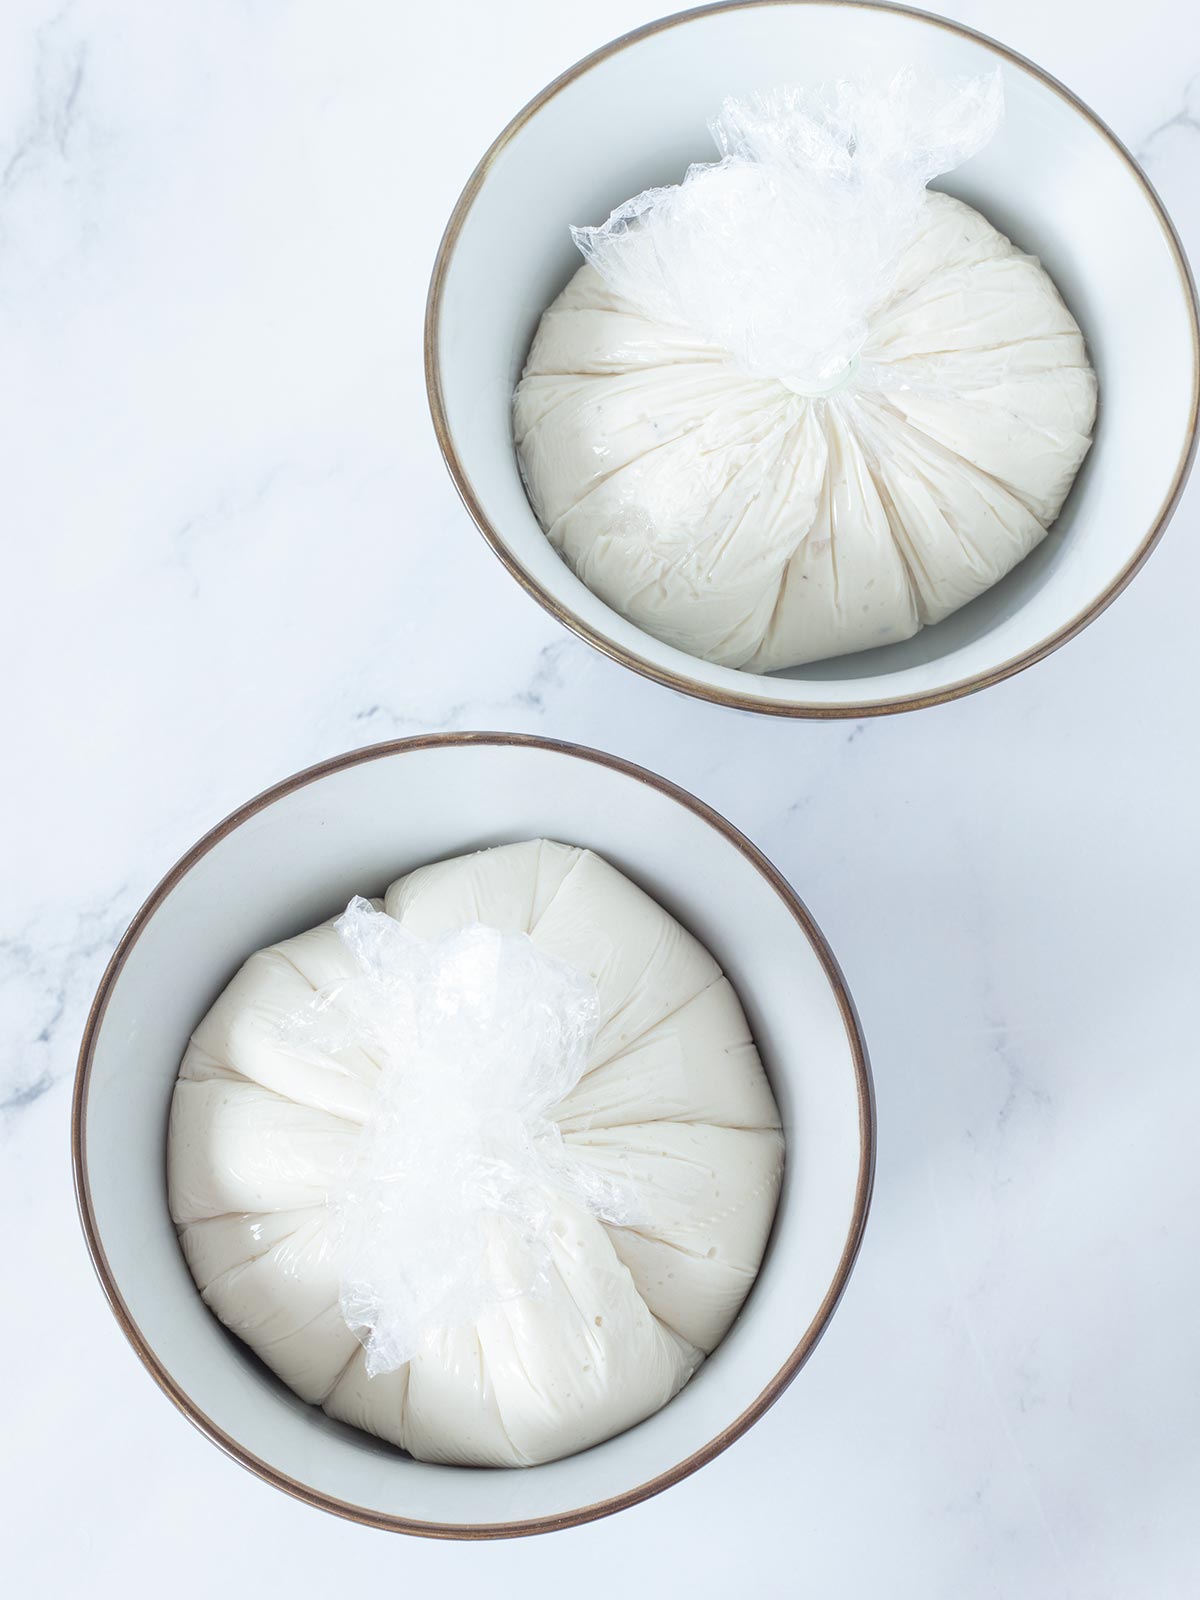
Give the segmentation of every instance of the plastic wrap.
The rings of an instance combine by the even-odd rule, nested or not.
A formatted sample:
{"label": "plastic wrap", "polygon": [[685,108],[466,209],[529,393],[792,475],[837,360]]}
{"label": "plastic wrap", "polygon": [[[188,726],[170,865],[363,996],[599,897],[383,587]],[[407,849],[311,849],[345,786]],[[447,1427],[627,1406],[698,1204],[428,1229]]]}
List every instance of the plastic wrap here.
{"label": "plastic wrap", "polygon": [[932,178],[958,166],[991,139],[1003,112],[1000,71],[978,78],[944,81],[919,76],[910,68],[883,85],[842,81],[810,90],[788,85],[741,101],[729,99],[709,125],[721,162],[691,167],[680,185],[649,190],[619,207],[601,227],[573,227],[571,233],[584,258],[615,293],[656,321],[679,327],[724,350],[740,372],[777,378],[800,395],[827,395],[850,380],[866,339],[868,313],[887,297],[903,250],[913,237],[926,187]]}
{"label": "plastic wrap", "polygon": [[284,1038],[327,1055],[363,1050],[380,1068],[373,1102],[345,1174],[330,1199],[341,1314],[364,1345],[369,1376],[395,1370],[417,1353],[431,1334],[472,1324],[498,1302],[546,1292],[555,1197],[567,1199],[605,1221],[628,1224],[638,1221],[637,1199],[629,1176],[581,1162],[566,1146],[550,1111],[577,1086],[600,1018],[596,986],[563,962],[537,950],[527,935],[473,925],[433,940],[422,939],[357,897],[334,926],[354,961],[357,974],[316,995],[308,1008],[284,1020]]}
{"label": "plastic wrap", "polygon": [[981,148],[1003,110],[1000,75],[943,83],[905,71],[886,84],[844,83],[817,89],[784,88],[726,105],[712,125],[721,160],[691,168],[680,185],[651,190],[620,206],[603,225],[571,230],[586,262],[541,319],[514,402],[514,433],[530,501],[551,542],[587,586],[621,614],[670,645],[725,666],[765,672],[902,640],[942,619],[999,580],[1041,540],[1059,512],[1089,445],[1097,392],[1080,331],[1046,273],[969,207],[925,185]]}

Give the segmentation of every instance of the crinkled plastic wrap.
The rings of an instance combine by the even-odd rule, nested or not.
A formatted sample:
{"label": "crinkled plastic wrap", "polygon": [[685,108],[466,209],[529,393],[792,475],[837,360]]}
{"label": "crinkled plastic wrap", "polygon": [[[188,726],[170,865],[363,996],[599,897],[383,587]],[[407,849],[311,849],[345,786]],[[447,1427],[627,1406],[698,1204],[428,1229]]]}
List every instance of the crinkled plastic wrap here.
{"label": "crinkled plastic wrap", "polygon": [[380,1067],[373,1102],[342,1183],[331,1193],[332,1249],[339,1277],[341,1314],[365,1346],[368,1376],[396,1370],[418,1352],[430,1335],[471,1324],[498,1302],[548,1292],[553,1196],[568,1196],[591,1214],[627,1226],[639,1221],[633,1181],[589,1167],[568,1151],[550,1112],[581,1079],[599,1016],[596,986],[564,963],[539,951],[526,934],[472,925],[434,940],[421,939],[358,897],[334,925],[359,970],[284,1021],[283,1038],[327,1052],[364,1049]]}
{"label": "crinkled plastic wrap", "polygon": [[814,90],[789,87],[726,104],[711,126],[721,161],[691,168],[679,186],[650,190],[618,208],[604,225],[571,230],[586,262],[541,320],[515,400],[514,429],[530,499],[553,544],[602,599],[666,642],[725,665],[763,672],[906,638],[980,594],[1027,554],[1055,519],[1089,445],[1097,396],[1081,333],[1046,273],[967,206],[925,187],[985,145],[1003,113],[1000,75],[942,83],[907,71],[885,85],[844,82]]}
{"label": "crinkled plastic wrap", "polygon": [[533,840],[427,866],[392,884],[382,902],[353,902],[345,917],[254,954],[197,1027],[176,1082],[168,1139],[169,1203],[191,1271],[209,1308],[304,1399],[429,1461],[502,1466],[530,1465],[581,1450],[639,1421],[669,1401],[726,1333],[756,1275],[777,1200],[784,1153],[776,1108],[736,994],[709,953],[643,892],[590,851]]}
{"label": "crinkled plastic wrap", "polygon": [[941,84],[904,72],[881,90],[844,82],[813,91],[788,86],[741,101],[728,100],[709,127],[722,158],[718,164],[692,166],[681,185],[650,190],[623,205],[600,227],[571,228],[578,249],[611,290],[657,322],[684,328],[726,351],[740,372],[779,379],[800,394],[821,395],[844,380],[867,339],[867,314],[888,295],[901,251],[913,234],[929,180],[961,164],[991,138],[1003,110],[999,71],[986,77]]}

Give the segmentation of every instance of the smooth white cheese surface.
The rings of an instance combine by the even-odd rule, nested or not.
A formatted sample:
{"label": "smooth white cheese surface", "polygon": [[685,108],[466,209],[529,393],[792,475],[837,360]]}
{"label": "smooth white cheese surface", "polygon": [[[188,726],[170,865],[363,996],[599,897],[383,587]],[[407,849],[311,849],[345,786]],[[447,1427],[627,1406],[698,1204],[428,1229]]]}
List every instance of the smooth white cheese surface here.
{"label": "smooth white cheese surface", "polygon": [[540,840],[496,848],[419,869],[390,886],[382,906],[412,932],[431,939],[473,923],[529,934],[536,945],[588,974],[600,992],[600,1022],[585,1075],[554,1113],[573,1154],[602,1170],[636,1176],[641,1208],[637,1229],[604,1224],[564,1198],[554,1205],[549,1293],[502,1303],[469,1328],[440,1334],[399,1371],[368,1379],[362,1347],[341,1316],[327,1205],[369,1110],[376,1066],[365,1054],[344,1051],[323,1061],[307,1046],[301,1059],[280,1028],[322,988],[352,974],[352,961],[331,923],[252,955],[197,1028],[181,1066],[171,1109],[168,1143],[169,1203],[192,1274],[209,1308],[304,1399],[429,1461],[526,1466],[584,1449],[640,1421],[669,1401],[726,1333],[757,1273],[777,1200],[784,1158],[778,1113],[739,1001],[711,955],[652,899],[591,852]]}
{"label": "smooth white cheese surface", "polygon": [[886,302],[872,313],[857,373],[835,395],[807,399],[778,380],[741,374],[721,348],[644,317],[584,265],[543,315],[514,401],[514,433],[531,503],[549,538],[584,583],[621,614],[666,643],[723,665],[764,672],[901,640],[940,620],[999,580],[1040,541],[1058,514],[1090,443],[1097,387],[1079,329],[1046,272],[967,205],[931,190]]}

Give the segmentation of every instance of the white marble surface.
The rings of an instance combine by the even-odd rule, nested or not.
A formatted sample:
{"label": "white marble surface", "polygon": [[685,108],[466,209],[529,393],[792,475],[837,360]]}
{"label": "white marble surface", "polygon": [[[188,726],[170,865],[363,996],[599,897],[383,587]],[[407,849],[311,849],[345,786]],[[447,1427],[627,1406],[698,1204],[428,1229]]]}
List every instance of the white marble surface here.
{"label": "white marble surface", "polygon": [[[943,709],[853,726],[764,721],[682,700],[630,676],[563,632],[509,581],[456,502],[428,426],[419,356],[424,288],[441,225],[473,161],[513,110],[568,62],[652,14],[645,1],[441,0],[435,6],[245,0],[163,6],[7,0],[0,17],[0,451],[10,611],[3,633],[11,856],[4,889],[2,1212],[5,1222],[4,1562],[16,1595],[366,1595],[405,1590],[603,1597],[617,1592],[905,1597],[1189,1597],[1200,1593],[1200,1321],[1195,994],[1199,483],[1133,589],[1077,641],[1018,679]],[[866,1249],[831,1333],[790,1393],[740,1444],[682,1486],[617,1518],[542,1540],[470,1547],[394,1539],[310,1511],[243,1473],[188,1426],[146,1377],[101,1300],[75,1221],[67,1154],[69,1084],[85,1010],[109,950],[145,892],[201,831],[259,788],[316,759],[382,737],[465,726],[536,730],[609,748],[682,781],[747,829],[800,888],[842,958],[872,1046],[879,1105],[879,1175]],[[1187,0],[970,0],[951,11],[1027,53],[1080,92],[1139,153],[1199,256],[1200,38]]]}

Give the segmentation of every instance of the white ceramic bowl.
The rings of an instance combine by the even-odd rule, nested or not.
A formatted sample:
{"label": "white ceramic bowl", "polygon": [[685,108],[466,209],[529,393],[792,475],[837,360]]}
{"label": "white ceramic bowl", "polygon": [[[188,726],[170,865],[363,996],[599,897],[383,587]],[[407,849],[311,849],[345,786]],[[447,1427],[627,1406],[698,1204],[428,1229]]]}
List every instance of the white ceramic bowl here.
{"label": "white ceramic bowl", "polygon": [[[1082,629],[1121,591],[1147,557],[1175,507],[1195,450],[1199,349],[1194,288],[1176,235],[1157,197],[1127,151],[1083,103],[1034,65],[983,36],[937,17],[898,8],[817,0],[749,0],[671,16],[610,43],[566,72],[521,111],[484,155],[453,212],[433,271],[426,322],[427,380],[435,429],[453,479],[471,515],[515,578],[554,615],[607,654],[658,682],[719,703],[783,715],[855,717],[937,703],[981,688],[1032,664]],[[1023,248],[1042,257],[1084,330],[1102,389],[1095,443],[1063,514],[1045,542],[1003,582],[944,622],[901,644],[767,676],[715,666],[661,643],[610,609],[574,576],[544,537],[524,495],[511,436],[510,399],[541,313],[580,263],[566,225],[601,222],[613,206],[650,185],[678,181],[689,162],[714,159],[706,121],[724,98],[774,84],[894,70],[910,62],[953,75],[1004,67],[1007,117],[994,141],[943,185],[978,208]]]}
{"label": "white ceramic bowl", "polygon": [[[545,1531],[607,1514],[653,1494],[704,1464],[751,1425],[792,1380],[825,1328],[850,1273],[865,1223],[873,1170],[874,1122],[866,1053],[845,983],[818,929],[787,883],[744,837],[698,800],[652,774],[597,751],[520,736],[488,733],[431,736],[363,749],[299,774],[250,802],[201,840],[165,878],[132,922],[103,979],[84,1034],[73,1109],[73,1157],[81,1217],[93,1259],[115,1315],[149,1371],[189,1419],[242,1464],[306,1501],[362,1522],[407,1532],[471,1538]],[[170,1094],[189,1032],[251,951],[328,918],[355,893],[373,894],[420,863],[499,843],[541,836],[592,847],[645,887],[712,949],[740,993],[772,1082],[788,1138],[786,1176],[775,1228],[759,1279],[729,1336],[680,1395],[646,1423],[581,1455],[528,1470],[478,1470],[420,1464],[298,1400],[210,1314],[199,1298],[177,1242],[165,1193],[165,1135]]]}

